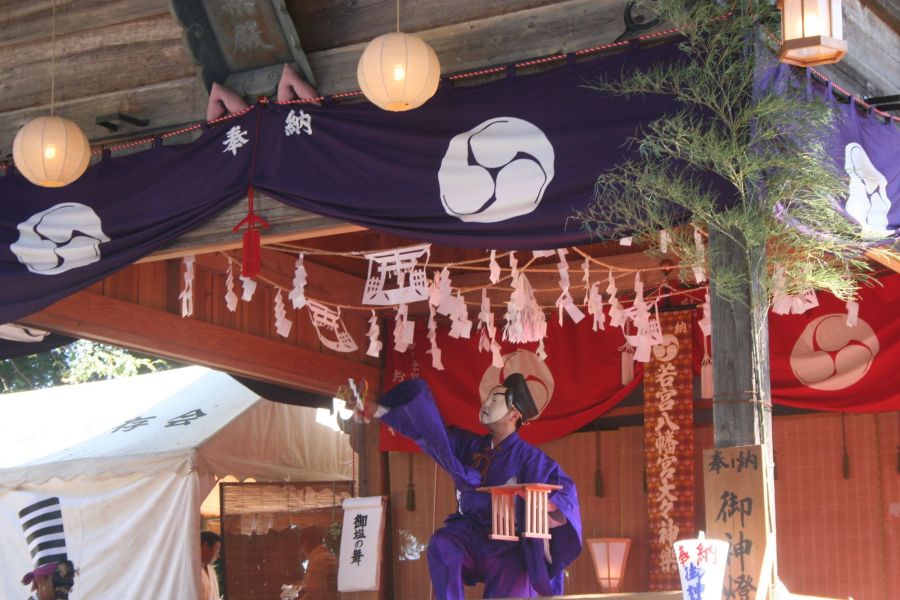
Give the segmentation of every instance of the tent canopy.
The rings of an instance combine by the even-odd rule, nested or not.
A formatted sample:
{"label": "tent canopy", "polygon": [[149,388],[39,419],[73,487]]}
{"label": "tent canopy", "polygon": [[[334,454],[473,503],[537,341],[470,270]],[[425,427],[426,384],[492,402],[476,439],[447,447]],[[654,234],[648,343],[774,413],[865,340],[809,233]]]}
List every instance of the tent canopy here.
{"label": "tent canopy", "polygon": [[125,379],[61,387],[3,396],[0,409],[0,467],[0,487],[16,487],[26,482],[39,483],[53,477],[67,480],[79,476],[153,474],[163,471],[173,472],[204,471],[212,475],[275,481],[301,480],[310,481],[351,479],[351,452],[345,437],[315,423],[315,409],[268,402],[225,374],[200,367],[191,367]]}
{"label": "tent canopy", "polygon": [[197,366],[152,375],[0,396],[0,490],[0,560],[5,566],[0,575],[0,598],[21,596],[25,591],[19,580],[33,565],[18,511],[48,499],[59,504],[67,554],[81,570],[72,598],[169,598],[196,597],[200,590],[198,537],[201,503],[219,477],[226,475],[263,481],[331,481],[352,479],[352,456],[346,436],[316,423],[315,409],[268,402],[227,375]]}

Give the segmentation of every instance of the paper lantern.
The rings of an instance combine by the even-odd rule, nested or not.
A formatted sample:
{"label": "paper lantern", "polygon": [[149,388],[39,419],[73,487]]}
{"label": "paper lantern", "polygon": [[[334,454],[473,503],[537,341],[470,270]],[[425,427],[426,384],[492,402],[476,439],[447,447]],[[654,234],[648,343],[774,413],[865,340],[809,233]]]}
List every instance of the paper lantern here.
{"label": "paper lantern", "polygon": [[624,581],[624,574],[631,543],[630,538],[592,538],[586,540],[591,553],[598,582],[602,593],[613,593],[621,591]]}
{"label": "paper lantern", "polygon": [[847,53],[847,43],[842,38],[842,23],[841,0],[778,0],[778,5],[782,12],[782,41],[779,53],[779,60],[788,64],[804,67],[838,62]]}
{"label": "paper lantern", "polygon": [[357,75],[360,88],[367,99],[384,110],[393,111],[404,111],[416,108],[423,104],[436,92],[440,77],[440,66],[436,53],[428,44],[416,36],[395,32],[377,37],[366,46],[358,64]]}
{"label": "paper lantern", "polygon": [[34,184],[45,187],[60,187],[70,184],[82,175],[90,162],[91,149],[87,137],[74,122],[57,116],[49,116],[34,119],[25,124],[16,135],[13,145],[13,156],[16,167],[22,175]]}

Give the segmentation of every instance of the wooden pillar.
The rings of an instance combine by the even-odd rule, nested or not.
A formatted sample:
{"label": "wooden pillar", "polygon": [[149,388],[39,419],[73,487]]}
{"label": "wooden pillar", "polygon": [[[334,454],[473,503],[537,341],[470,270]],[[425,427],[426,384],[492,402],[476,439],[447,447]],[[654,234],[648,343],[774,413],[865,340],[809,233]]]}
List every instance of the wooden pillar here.
{"label": "wooden pillar", "polygon": [[714,388],[713,406],[714,442],[716,448],[761,445],[766,472],[765,510],[772,563],[769,567],[769,592],[757,598],[775,600],[777,594],[774,588],[777,578],[772,411],[769,359],[768,298],[763,285],[765,270],[765,248],[746,247],[746,241],[740,231],[733,230],[727,234],[710,229],[709,236],[711,271],[719,273],[735,273],[735,280],[745,282],[736,288],[736,298],[728,300],[720,296],[714,283],[710,287],[712,330],[711,340]]}
{"label": "wooden pillar", "polygon": [[760,283],[765,267],[764,249],[758,248],[745,249],[743,235],[735,230],[731,236],[712,230],[709,234],[711,271],[736,273],[737,279],[751,282],[738,286],[736,299],[729,301],[720,296],[715,284],[711,285],[712,334],[711,339],[714,387],[713,412],[715,446],[722,447],[762,444],[768,446],[771,453],[771,390],[769,372],[768,303],[765,292]]}

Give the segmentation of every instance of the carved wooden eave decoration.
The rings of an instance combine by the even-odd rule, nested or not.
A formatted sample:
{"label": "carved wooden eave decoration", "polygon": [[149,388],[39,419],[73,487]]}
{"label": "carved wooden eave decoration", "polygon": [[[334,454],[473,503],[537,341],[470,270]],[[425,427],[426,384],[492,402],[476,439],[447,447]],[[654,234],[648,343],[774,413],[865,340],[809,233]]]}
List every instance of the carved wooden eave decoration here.
{"label": "carved wooden eave decoration", "polygon": [[310,83],[316,84],[308,61],[302,49],[299,36],[283,0],[225,0],[218,2],[199,0],[171,0],[172,13],[184,29],[184,41],[189,54],[200,67],[198,75],[208,92],[214,82],[222,84],[251,102],[260,96],[271,96],[275,93],[284,63],[292,63]]}

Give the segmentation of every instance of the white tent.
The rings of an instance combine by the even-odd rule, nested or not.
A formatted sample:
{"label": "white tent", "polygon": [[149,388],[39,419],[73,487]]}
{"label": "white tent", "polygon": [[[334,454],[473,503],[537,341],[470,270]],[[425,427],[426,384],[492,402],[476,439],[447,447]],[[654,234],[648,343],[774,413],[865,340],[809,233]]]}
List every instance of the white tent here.
{"label": "white tent", "polygon": [[352,475],[352,459],[347,437],[315,422],[315,409],[267,402],[225,374],[197,367],[125,379],[0,396],[0,520],[0,599],[23,598],[28,592],[19,580],[34,565],[18,514],[21,509],[45,498],[59,497],[67,555],[81,571],[70,599],[121,598],[195,599],[199,594],[199,507],[217,479],[226,475],[263,481],[316,481],[349,480]]}

